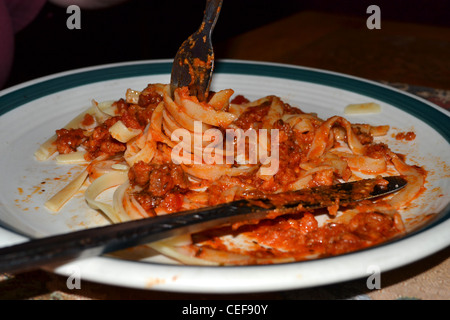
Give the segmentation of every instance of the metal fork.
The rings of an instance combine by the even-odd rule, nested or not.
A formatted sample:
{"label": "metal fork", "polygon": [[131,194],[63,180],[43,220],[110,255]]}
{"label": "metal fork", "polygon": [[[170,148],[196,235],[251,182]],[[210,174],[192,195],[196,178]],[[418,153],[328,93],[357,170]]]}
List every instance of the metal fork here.
{"label": "metal fork", "polygon": [[172,69],[170,86],[172,97],[176,88],[188,86],[191,96],[196,96],[201,101],[206,101],[208,94],[214,66],[214,55],[211,36],[219,15],[222,5],[223,0],[207,0],[202,23],[199,29],[183,42],[178,51],[174,59]]}

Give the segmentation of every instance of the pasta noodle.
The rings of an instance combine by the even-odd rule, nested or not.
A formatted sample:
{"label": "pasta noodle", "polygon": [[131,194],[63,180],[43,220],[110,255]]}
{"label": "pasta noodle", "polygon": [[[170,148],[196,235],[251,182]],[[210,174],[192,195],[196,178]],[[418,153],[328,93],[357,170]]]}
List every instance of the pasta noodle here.
{"label": "pasta noodle", "polygon": [[[276,96],[271,95],[252,101],[240,95],[233,97],[234,91],[230,89],[210,93],[208,101],[200,102],[185,88],[176,89],[172,98],[168,84],[150,84],[141,91],[127,89],[124,99],[101,103],[94,101],[91,108],[81,114],[41,145],[35,154],[38,161],[53,161],[53,157],[59,164],[74,163],[86,166],[85,170],[66,187],[48,200],[46,207],[52,211],[59,211],[83,185],[87,186],[84,196],[88,206],[105,214],[113,223],[145,218],[252,197],[257,194],[271,194],[360,179],[360,175],[377,176],[395,172],[407,178],[408,185],[394,196],[341,208],[337,205],[327,209],[331,217],[340,216],[332,223],[320,225],[315,217],[319,212],[301,210],[288,216],[222,227],[195,234],[182,236],[150,244],[155,250],[182,263],[213,265],[282,263],[344,253],[368,247],[387,240],[404,231],[400,211],[421,193],[424,184],[425,170],[406,163],[405,159],[375,138],[387,134],[389,126],[373,126],[366,124],[354,124],[339,116],[324,119],[291,106]],[[102,202],[97,198],[107,189],[115,189],[110,203]],[[248,239],[244,246],[232,246],[231,239]]]}

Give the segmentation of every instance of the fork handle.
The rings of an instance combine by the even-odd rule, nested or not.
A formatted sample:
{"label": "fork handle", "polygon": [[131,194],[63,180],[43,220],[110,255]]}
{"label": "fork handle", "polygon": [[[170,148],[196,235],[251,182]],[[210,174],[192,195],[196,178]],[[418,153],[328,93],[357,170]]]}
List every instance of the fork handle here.
{"label": "fork handle", "polygon": [[207,0],[206,6],[203,19],[203,30],[208,32],[210,35],[216,24],[218,17],[222,7],[223,0]]}

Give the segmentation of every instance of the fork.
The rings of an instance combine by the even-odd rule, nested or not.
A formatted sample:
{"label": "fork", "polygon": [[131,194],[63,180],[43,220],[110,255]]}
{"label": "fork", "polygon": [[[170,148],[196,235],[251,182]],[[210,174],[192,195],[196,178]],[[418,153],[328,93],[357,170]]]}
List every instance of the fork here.
{"label": "fork", "polygon": [[175,89],[188,86],[191,96],[197,96],[199,101],[205,101],[208,96],[214,65],[214,53],[211,38],[212,33],[218,18],[222,5],[223,0],[207,0],[202,23],[198,30],[183,42],[178,50],[173,62],[170,85],[171,95],[173,96]]}

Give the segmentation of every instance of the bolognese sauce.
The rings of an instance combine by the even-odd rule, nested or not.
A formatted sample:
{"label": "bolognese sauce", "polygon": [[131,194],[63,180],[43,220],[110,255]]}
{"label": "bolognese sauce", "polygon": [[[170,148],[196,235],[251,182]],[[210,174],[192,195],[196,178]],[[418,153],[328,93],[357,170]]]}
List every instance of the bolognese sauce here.
{"label": "bolognese sauce", "polygon": [[134,194],[136,199],[146,211],[155,216],[154,209],[159,206],[162,206],[170,212],[180,211],[183,201],[182,195],[187,192],[189,185],[187,177],[180,166],[172,163],[160,164],[148,164],[141,161],[133,165],[130,169],[128,175],[132,187],[139,187],[139,191]]}
{"label": "bolognese sauce", "polygon": [[[363,249],[382,243],[399,234],[402,230],[397,225],[394,217],[375,212],[358,213],[348,223],[340,222],[329,222],[320,227],[314,214],[310,212],[297,213],[271,219],[263,220],[256,224],[245,224],[234,230],[229,227],[206,231],[193,235],[194,242],[200,246],[196,256],[201,258],[205,247],[214,250],[230,250],[235,253],[243,254],[265,259],[265,263],[271,259],[290,257],[297,261],[304,260],[312,257],[319,258],[328,257]],[[237,236],[243,235],[255,243],[250,250],[246,251],[245,247],[233,247],[229,248],[221,236],[226,234]]]}
{"label": "bolognese sauce", "polygon": [[[62,129],[56,130],[57,138],[54,143],[57,147],[58,153],[64,154],[76,151],[77,148],[81,146],[86,150],[85,159],[91,161],[101,156],[108,157],[123,153],[126,149],[126,145],[112,137],[109,130],[118,120],[122,121],[127,128],[138,129],[142,130],[149,124],[152,114],[158,103],[162,101],[162,96],[156,92],[152,86],[149,86],[141,92],[137,105],[121,99],[115,101],[113,105],[115,106],[117,115],[107,119],[101,124],[96,126],[93,131],[88,133],[80,128],[74,129]],[[94,124],[94,117],[87,113],[84,117],[81,123],[85,128]]]}
{"label": "bolognese sauce", "polygon": [[[388,145],[375,139],[373,132],[387,134],[386,126],[373,127],[365,124],[352,124],[346,119],[336,116],[323,120],[313,113],[307,113],[282,101],[273,95],[252,102],[241,94],[229,101],[231,96],[212,91],[208,98],[216,100],[217,106],[196,105],[199,114],[205,112],[217,125],[207,124],[203,129],[216,128],[222,133],[229,128],[248,130],[271,129],[278,131],[278,170],[272,175],[261,174],[258,166],[251,170],[243,169],[238,160],[219,167],[234,174],[210,174],[206,170],[197,176],[195,170],[186,165],[172,162],[171,155],[174,145],[168,142],[170,135],[163,136],[183,123],[192,125],[198,114],[189,114],[183,99],[192,105],[197,99],[190,99],[187,90],[181,91],[177,98],[172,98],[164,91],[167,86],[149,84],[142,92],[133,91],[124,99],[119,99],[112,104],[115,113],[100,121],[90,114],[85,115],[78,128],[56,130],[56,138],[53,144],[61,155],[73,152],[80,147],[86,151],[85,159],[91,162],[118,159],[124,163],[128,198],[121,198],[122,204],[131,197],[146,214],[140,216],[155,216],[247,198],[265,198],[282,203],[294,199],[289,192],[323,186],[329,186],[358,177],[353,175],[354,165],[367,167],[388,163],[403,175],[416,175],[414,182],[420,184],[425,173],[422,168],[405,164],[405,156],[391,151]],[[337,201],[328,204],[325,210],[309,210],[301,207],[285,215],[274,214],[272,218],[259,221],[248,221],[191,235],[193,241],[190,249],[195,251],[194,257],[208,259],[211,250],[242,254],[253,259],[233,263],[257,263],[286,258],[297,260],[336,255],[369,247],[388,240],[404,230],[401,218],[389,200],[380,199],[375,203],[362,201],[344,208],[349,210],[342,216],[337,215],[338,210],[344,207]],[[123,143],[112,136],[111,130],[119,121],[129,130],[139,133]],[[230,247],[226,242],[225,235],[236,237],[242,234],[254,244],[250,250],[236,246]],[[152,155],[146,160],[139,159],[128,162],[126,153],[138,153],[144,150]],[[323,194],[305,194],[303,200],[312,202],[324,196]],[[408,141],[415,138],[415,133],[409,132],[394,137]],[[354,195],[367,196],[367,189],[354,190]],[[89,176],[94,179],[98,177],[92,171],[95,166],[88,166]],[[415,195],[407,195],[397,201],[404,203]],[[318,215],[327,217],[326,223],[319,223]],[[344,152],[340,150],[339,146],[347,146],[348,150]],[[214,171],[217,167],[211,166],[205,168]],[[384,179],[380,179],[375,183],[382,185]],[[246,151],[251,142],[246,140]],[[222,114],[228,117],[217,120]],[[230,104],[238,105],[235,109],[231,108]],[[382,165],[376,168],[386,168]]]}

